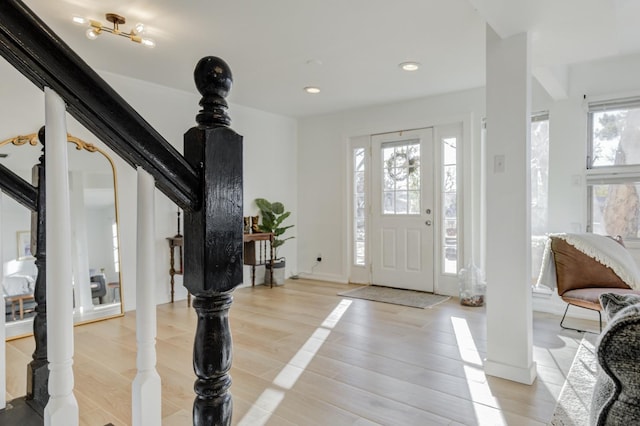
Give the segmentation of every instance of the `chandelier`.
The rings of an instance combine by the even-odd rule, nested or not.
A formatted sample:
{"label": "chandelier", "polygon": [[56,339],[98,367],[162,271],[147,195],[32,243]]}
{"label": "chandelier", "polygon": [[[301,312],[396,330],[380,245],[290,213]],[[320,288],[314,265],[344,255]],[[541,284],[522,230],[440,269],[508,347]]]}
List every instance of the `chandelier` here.
{"label": "chandelier", "polygon": [[119,26],[126,23],[125,17],[114,13],[106,13],[105,17],[108,22],[112,23],[112,27],[105,26],[99,21],[87,18],[76,16],[73,17],[73,22],[77,24],[84,25],[88,24],[90,28],[87,30],[86,35],[90,40],[95,40],[98,36],[104,32],[124,37],[129,39],[134,42],[138,43],[150,48],[155,47],[155,42],[151,39],[143,37],[141,36],[145,29],[143,23],[138,23],[128,32],[120,30]]}

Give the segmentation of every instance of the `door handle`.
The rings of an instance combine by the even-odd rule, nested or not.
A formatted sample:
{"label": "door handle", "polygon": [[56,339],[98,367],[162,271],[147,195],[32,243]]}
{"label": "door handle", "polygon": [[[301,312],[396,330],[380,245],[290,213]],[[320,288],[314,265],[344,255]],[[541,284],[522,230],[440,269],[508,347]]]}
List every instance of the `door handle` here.
{"label": "door handle", "polygon": [[428,220],[424,223],[428,226],[431,226],[432,222],[431,220]]}

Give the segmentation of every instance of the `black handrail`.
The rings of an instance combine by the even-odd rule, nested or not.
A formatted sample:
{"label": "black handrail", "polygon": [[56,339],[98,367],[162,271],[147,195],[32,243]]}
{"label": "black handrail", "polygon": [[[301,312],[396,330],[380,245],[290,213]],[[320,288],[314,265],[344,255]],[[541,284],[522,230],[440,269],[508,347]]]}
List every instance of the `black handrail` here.
{"label": "black handrail", "polygon": [[150,125],[114,90],[55,34],[44,22],[19,0],[1,0],[0,5],[0,54],[18,70],[40,88],[49,87],[65,100],[69,113],[133,167],[140,166],[155,178],[157,187],[175,203],[187,210],[197,209],[200,202],[200,181],[197,171],[181,156],[179,152]]}
{"label": "black handrail", "polygon": [[36,211],[37,205],[38,190],[5,166],[0,163],[0,190],[8,194],[12,198],[31,211]]}

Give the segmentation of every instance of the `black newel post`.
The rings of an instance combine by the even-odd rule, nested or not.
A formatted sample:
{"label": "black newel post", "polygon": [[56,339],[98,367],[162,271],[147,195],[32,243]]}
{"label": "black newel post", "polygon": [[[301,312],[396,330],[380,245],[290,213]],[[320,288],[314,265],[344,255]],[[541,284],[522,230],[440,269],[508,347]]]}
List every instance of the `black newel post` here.
{"label": "black newel post", "polygon": [[231,291],[243,281],[243,263],[242,259],[243,225],[242,137],[228,127],[230,120],[226,112],[228,106],[225,99],[231,87],[232,81],[231,70],[222,59],[215,57],[205,57],[199,61],[194,72],[196,86],[203,97],[200,102],[202,109],[196,118],[198,125],[187,132],[184,138],[184,158],[200,173],[201,195],[201,205],[192,211],[185,211],[184,248],[184,285],[195,298],[193,304],[198,316],[198,321],[194,344],[193,363],[197,379],[194,386],[196,396],[193,409],[193,424],[198,426],[221,425],[231,425],[232,399],[229,391],[231,380],[229,373],[232,356],[232,342],[228,319],[228,314],[232,301]]}
{"label": "black newel post", "polygon": [[38,189],[36,217],[36,237],[35,264],[38,270],[34,292],[35,310],[36,314],[33,323],[33,331],[35,342],[35,349],[27,369],[27,390],[26,401],[42,416],[49,398],[48,389],[48,381],[49,375],[47,353],[47,326],[46,303],[46,242],[45,238],[46,232],[45,178],[44,135],[44,126],[39,130],[39,138],[43,146],[42,155],[37,166],[37,185]]}

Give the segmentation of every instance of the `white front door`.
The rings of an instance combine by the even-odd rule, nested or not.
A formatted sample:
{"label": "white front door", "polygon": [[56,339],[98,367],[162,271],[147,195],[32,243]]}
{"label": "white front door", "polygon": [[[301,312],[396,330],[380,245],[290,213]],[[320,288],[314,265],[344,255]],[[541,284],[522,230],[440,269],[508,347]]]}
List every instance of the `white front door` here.
{"label": "white front door", "polygon": [[433,236],[435,224],[433,162],[433,128],[372,136],[372,143],[371,246],[372,284],[431,292],[434,290],[434,274],[433,269],[434,251]]}

